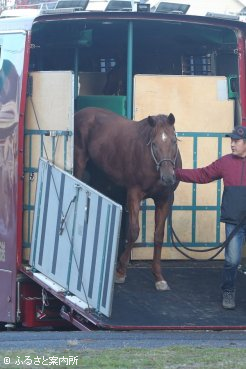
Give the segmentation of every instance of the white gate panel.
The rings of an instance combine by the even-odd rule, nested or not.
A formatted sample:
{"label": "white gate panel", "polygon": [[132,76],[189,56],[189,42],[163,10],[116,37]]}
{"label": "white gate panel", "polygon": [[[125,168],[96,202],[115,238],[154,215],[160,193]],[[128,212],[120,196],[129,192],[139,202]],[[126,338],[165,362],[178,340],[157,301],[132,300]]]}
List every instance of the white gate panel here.
{"label": "white gate panel", "polygon": [[31,248],[30,265],[43,274],[66,289],[66,293],[71,293],[106,316],[110,316],[112,302],[115,268],[118,246],[122,210],[121,206],[65,172],[59,169],[44,159],[40,159],[34,217],[33,234]]}

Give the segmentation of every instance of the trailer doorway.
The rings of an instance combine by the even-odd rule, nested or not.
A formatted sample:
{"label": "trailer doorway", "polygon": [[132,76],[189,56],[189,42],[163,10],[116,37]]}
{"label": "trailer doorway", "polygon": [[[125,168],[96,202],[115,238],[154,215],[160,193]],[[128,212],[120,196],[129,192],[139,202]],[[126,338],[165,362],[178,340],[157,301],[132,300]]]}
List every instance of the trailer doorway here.
{"label": "trailer doorway", "polygon": [[[227,141],[223,139],[225,132],[231,130],[233,126],[241,121],[241,105],[239,89],[239,47],[238,34],[226,23],[214,22],[214,25],[200,21],[192,22],[183,17],[167,17],[162,19],[157,16],[147,20],[103,15],[81,17],[76,16],[64,19],[49,18],[49,22],[38,20],[33,25],[30,70],[35,72],[50,71],[72,71],[74,78],[74,111],[86,106],[100,106],[115,111],[120,114],[138,120],[149,114],[167,113],[172,112],[176,117],[176,129],[182,138],[181,149],[185,168],[205,164],[208,155],[204,155],[204,148],[211,147],[211,159],[215,159],[228,150]],[[175,228],[185,245],[193,247],[213,246],[224,240],[219,220],[221,183],[210,185],[205,191],[191,186],[186,187],[180,186],[177,192],[174,207]],[[142,229],[136,248],[133,252],[133,259],[148,259],[152,257],[153,236],[153,203],[147,202],[143,204],[141,217]],[[119,189],[104,181],[99,175],[96,168],[88,167],[89,177],[96,189],[124,205],[125,194]],[[164,242],[164,258],[180,258],[173,250],[168,227]],[[107,82],[116,70],[122,89],[116,88],[106,95]],[[212,101],[214,105],[209,120],[204,119],[207,114],[207,107]],[[178,111],[178,102],[185,97],[185,107]],[[209,232],[205,231],[204,218],[209,226]],[[174,80],[177,86],[172,89],[173,84]],[[199,106],[199,111],[195,111],[195,106]]]}

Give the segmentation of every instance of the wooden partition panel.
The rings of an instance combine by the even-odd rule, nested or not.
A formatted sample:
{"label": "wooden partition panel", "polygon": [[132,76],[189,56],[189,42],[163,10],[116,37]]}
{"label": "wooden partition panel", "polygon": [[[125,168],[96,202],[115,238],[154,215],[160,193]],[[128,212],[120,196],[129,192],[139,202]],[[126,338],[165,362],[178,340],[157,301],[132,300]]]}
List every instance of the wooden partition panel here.
{"label": "wooden partition panel", "polygon": [[23,256],[25,260],[29,258],[32,233],[33,213],[35,200],[37,176],[39,158],[43,157],[55,164],[60,168],[72,173],[73,169],[73,127],[74,105],[74,77],[72,72],[68,71],[42,71],[40,72],[33,72],[29,75],[32,81],[32,90],[30,94],[27,98],[27,104],[25,116],[25,152],[24,205],[24,219]]}
{"label": "wooden partition panel", "polygon": [[[234,123],[234,101],[228,99],[226,76],[176,76],[154,75],[136,75],[134,79],[134,119],[139,120],[149,115],[173,113],[176,120],[175,125],[179,140],[179,146],[183,163],[183,168],[204,167],[224,154],[230,152],[230,141],[224,137],[226,133],[232,130]],[[221,195],[224,186],[220,180],[206,185],[200,185],[181,183],[175,193],[175,200],[173,208],[173,228],[184,245],[196,249],[209,248],[217,245],[224,240],[224,226],[219,222]],[[154,208],[152,200],[148,200],[142,204],[142,211],[140,216],[141,232],[138,241],[139,246],[133,250],[132,257],[136,259],[147,259],[152,258],[152,252],[154,228]],[[170,228],[166,226],[163,253],[164,259],[181,259],[185,258],[172,245],[170,233]],[[213,254],[212,251],[208,253],[192,253],[193,258],[206,259]],[[218,258],[223,258],[223,254],[219,254]]]}

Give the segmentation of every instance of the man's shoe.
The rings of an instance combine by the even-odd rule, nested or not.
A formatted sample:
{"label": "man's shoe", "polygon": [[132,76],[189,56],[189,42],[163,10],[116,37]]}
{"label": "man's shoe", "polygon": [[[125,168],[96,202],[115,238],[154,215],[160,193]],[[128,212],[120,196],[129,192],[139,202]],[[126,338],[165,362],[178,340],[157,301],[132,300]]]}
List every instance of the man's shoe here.
{"label": "man's shoe", "polygon": [[235,291],[225,291],[224,290],[223,295],[222,305],[224,309],[235,309],[236,306],[235,301]]}

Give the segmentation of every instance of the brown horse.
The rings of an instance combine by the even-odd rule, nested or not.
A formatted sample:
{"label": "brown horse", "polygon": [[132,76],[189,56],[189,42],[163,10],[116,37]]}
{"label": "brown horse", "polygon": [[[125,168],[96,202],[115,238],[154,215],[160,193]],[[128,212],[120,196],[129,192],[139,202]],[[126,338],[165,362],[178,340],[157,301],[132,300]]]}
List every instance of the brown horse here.
{"label": "brown horse", "polygon": [[173,114],[165,115],[150,116],[138,122],[129,120],[110,111],[99,108],[85,108],[75,114],[75,149],[74,176],[82,180],[87,161],[90,160],[106,173],[116,184],[124,187],[127,191],[127,204],[129,215],[129,222],[126,247],[118,262],[116,274],[116,282],[121,283],[125,281],[127,265],[129,261],[132,247],[139,234],[139,219],[140,204],[143,199],[152,198],[155,204],[155,220],[154,249],[152,269],[155,280],[156,289],[165,290],[169,288],[162,275],[160,262],[162,245],[164,236],[164,228],[166,219],[173,201],[173,193],[177,186],[174,174],[174,168],[182,166],[174,126],[175,119]]}

